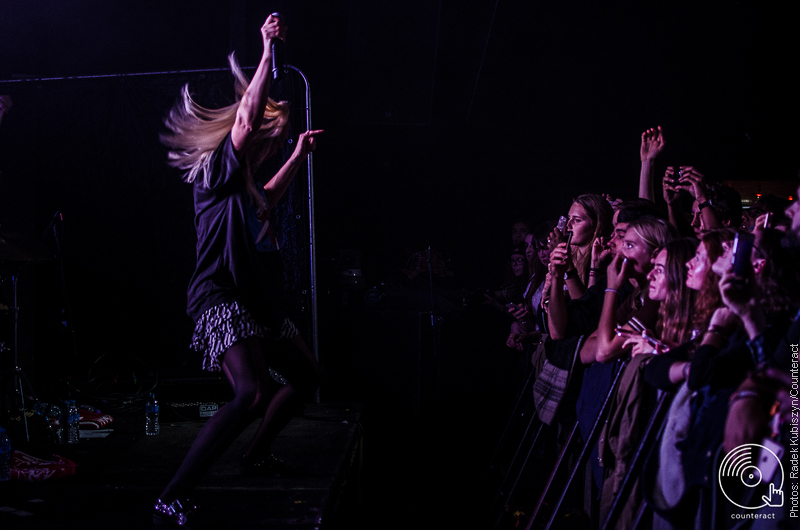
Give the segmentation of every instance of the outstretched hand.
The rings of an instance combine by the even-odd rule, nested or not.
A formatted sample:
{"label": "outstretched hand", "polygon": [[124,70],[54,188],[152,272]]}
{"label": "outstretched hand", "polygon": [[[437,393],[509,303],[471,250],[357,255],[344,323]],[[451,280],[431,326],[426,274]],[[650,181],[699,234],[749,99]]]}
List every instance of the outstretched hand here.
{"label": "outstretched hand", "polygon": [[650,129],[642,133],[642,136],[640,150],[640,157],[642,161],[651,161],[655,159],[663,149],[665,144],[662,130],[660,126],[659,127]]}
{"label": "outstretched hand", "polygon": [[316,137],[324,132],[323,130],[311,130],[303,133],[298,137],[297,144],[295,148],[294,156],[298,158],[305,158],[309,153],[314,151],[316,147]]}

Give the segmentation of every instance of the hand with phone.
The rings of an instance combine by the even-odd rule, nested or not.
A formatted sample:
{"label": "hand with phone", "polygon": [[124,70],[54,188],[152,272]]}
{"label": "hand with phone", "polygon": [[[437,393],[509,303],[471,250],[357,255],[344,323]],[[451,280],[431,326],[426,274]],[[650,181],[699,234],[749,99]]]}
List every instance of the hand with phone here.
{"label": "hand with phone", "polygon": [[709,189],[707,184],[706,177],[695,168],[691,166],[680,166],[678,169],[678,176],[676,186],[679,189],[687,191],[691,196],[699,202],[703,202],[709,198]]}
{"label": "hand with phone", "polygon": [[644,354],[661,354],[669,349],[667,346],[652,338],[652,332],[648,330],[641,332],[637,332],[623,328],[617,328],[617,335],[626,338],[621,348],[626,349],[632,345],[631,354],[633,356]]}
{"label": "hand with phone", "polygon": [[566,225],[568,221],[566,217],[561,216],[558,222],[556,227],[552,230],[547,240],[548,246],[548,250],[552,253],[555,248],[562,242],[566,240]]}
{"label": "hand with phone", "polygon": [[517,321],[521,324],[529,324],[531,316],[523,304],[513,304],[513,303],[506,306],[510,315]]}
{"label": "hand with phone", "polygon": [[676,202],[680,196],[681,189],[677,187],[678,180],[680,177],[680,168],[673,166],[669,166],[666,170],[662,183],[663,193],[663,197],[666,203],[670,205]]}
{"label": "hand with phone", "polygon": [[566,272],[574,268],[574,267],[570,253],[570,243],[572,232],[568,231],[566,240],[558,244],[550,253],[550,271],[556,278],[562,278]]}

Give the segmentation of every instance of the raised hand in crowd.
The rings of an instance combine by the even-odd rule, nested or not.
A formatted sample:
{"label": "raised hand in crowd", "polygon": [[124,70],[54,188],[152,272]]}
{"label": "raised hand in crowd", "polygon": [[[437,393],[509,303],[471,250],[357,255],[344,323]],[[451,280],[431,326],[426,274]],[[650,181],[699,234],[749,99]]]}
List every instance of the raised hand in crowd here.
{"label": "raised hand in crowd", "polygon": [[620,198],[615,199],[609,194],[603,193],[605,194],[601,194],[604,199],[608,201],[614,211],[617,211],[622,205],[624,201]]}
{"label": "raised hand in crowd", "polygon": [[661,127],[649,129],[642,133],[640,149],[641,169],[640,176],[639,197],[648,200],[655,201],[655,195],[653,182],[654,172],[654,163],[656,158],[661,152],[665,145],[663,133]]}
{"label": "raised hand in crowd", "polygon": [[[591,252],[591,269],[605,269],[608,265],[613,256],[612,250],[608,245],[610,238],[600,237],[593,241]],[[590,275],[590,281],[591,283],[593,278]]]}
{"label": "raised hand in crowd", "polygon": [[680,169],[670,166],[666,169],[662,184],[663,190],[663,197],[668,206],[669,206],[679,200],[681,190],[678,186],[678,180],[680,177]]}
{"label": "raised hand in crowd", "polygon": [[680,166],[678,170],[677,187],[688,192],[694,198],[699,202],[703,202],[710,198],[711,193],[705,176],[692,166]]}

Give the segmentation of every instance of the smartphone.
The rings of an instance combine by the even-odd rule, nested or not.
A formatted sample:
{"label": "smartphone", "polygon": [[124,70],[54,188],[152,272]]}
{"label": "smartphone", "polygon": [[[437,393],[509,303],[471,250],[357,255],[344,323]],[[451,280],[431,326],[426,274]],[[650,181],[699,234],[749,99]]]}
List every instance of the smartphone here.
{"label": "smartphone", "polygon": [[765,217],[765,219],[763,227],[765,229],[769,228],[769,224],[770,220],[771,212],[766,212]]}
{"label": "smartphone", "polygon": [[560,217],[557,226],[558,230],[563,234],[565,228],[568,221],[567,217],[561,216]]}
{"label": "smartphone", "polygon": [[734,283],[743,288],[752,266],[751,257],[754,240],[754,235],[747,233],[737,233],[734,240],[732,252],[732,272],[737,278]]}
{"label": "smartphone", "polygon": [[570,253],[570,249],[571,241],[573,235],[573,231],[569,229],[566,233],[566,238],[567,236],[566,243],[566,249],[568,255]]}

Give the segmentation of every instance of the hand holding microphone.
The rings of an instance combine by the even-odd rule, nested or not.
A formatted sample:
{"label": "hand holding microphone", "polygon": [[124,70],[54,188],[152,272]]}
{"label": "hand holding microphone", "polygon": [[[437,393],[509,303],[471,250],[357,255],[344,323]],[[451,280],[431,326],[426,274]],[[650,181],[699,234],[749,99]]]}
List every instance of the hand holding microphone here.
{"label": "hand holding microphone", "polygon": [[283,73],[283,67],[282,44],[286,37],[287,27],[283,22],[280,14],[275,12],[268,17],[261,29],[263,39],[265,48],[269,47],[272,59],[271,69],[273,79],[278,80]]}

